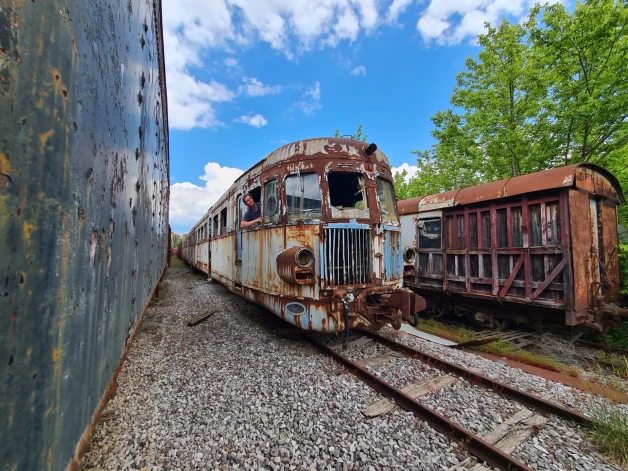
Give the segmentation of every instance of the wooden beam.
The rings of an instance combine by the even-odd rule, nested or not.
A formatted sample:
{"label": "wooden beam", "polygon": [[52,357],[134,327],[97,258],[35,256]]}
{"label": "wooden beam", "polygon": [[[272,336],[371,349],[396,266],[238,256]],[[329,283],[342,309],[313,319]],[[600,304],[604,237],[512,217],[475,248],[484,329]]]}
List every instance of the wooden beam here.
{"label": "wooden beam", "polygon": [[504,298],[507,293],[510,287],[522,265],[524,260],[524,254],[522,253],[513,268],[510,274],[503,287],[499,293],[499,297]]}
{"label": "wooden beam", "polygon": [[[453,385],[457,380],[456,378],[449,375],[444,375],[439,377],[430,379],[417,383],[412,384],[402,389],[403,392],[412,397],[415,398],[436,392],[447,386]],[[385,414],[398,408],[397,404],[387,398],[385,398],[376,403],[369,406],[364,409],[363,413],[366,417],[371,418]]]}
{"label": "wooden beam", "polygon": [[403,357],[403,354],[393,351],[389,351],[391,352],[364,359],[354,362],[357,364],[364,367],[378,365],[386,363],[393,360],[397,358]]}
{"label": "wooden beam", "polygon": [[191,319],[187,322],[189,327],[194,326],[204,321],[219,311],[215,310],[213,311],[207,311],[204,313]]}
{"label": "wooden beam", "polygon": [[563,256],[563,259],[561,261],[531,295],[530,300],[533,301],[541,294],[554,279],[563,269],[567,263],[566,256]]}
{"label": "wooden beam", "polygon": [[[523,409],[482,437],[483,440],[508,454],[512,452],[531,435],[538,432],[539,428],[548,422],[548,419],[538,414],[527,409]],[[450,471],[487,471],[490,469],[479,463],[477,463],[471,468],[472,461],[471,457],[452,467]]]}

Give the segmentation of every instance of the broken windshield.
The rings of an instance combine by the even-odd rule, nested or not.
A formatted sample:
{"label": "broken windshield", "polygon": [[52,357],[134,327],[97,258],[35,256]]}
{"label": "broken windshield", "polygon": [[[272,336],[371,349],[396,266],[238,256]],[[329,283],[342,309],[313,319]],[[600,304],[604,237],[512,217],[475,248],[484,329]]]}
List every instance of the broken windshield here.
{"label": "broken windshield", "polygon": [[332,217],[337,218],[369,218],[370,214],[367,203],[366,192],[363,174],[355,172],[330,172],[328,175],[329,193]]}

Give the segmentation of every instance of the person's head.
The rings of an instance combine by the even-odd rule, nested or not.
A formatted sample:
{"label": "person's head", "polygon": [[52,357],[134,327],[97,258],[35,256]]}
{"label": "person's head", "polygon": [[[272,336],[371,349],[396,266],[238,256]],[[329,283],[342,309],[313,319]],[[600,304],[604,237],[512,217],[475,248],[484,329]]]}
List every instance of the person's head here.
{"label": "person's head", "polygon": [[246,193],[243,198],[243,200],[244,204],[248,207],[251,207],[255,205],[255,202],[250,193]]}

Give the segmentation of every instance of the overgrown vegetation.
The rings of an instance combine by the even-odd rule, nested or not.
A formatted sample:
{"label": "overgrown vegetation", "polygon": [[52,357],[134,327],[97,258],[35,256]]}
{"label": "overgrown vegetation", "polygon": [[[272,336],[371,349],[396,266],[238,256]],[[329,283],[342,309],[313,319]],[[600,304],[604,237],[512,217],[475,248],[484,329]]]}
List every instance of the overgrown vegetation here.
{"label": "overgrown vegetation", "polygon": [[[591,162],[603,166],[616,176],[624,192],[628,194],[628,53],[628,3],[614,0],[590,0],[577,3],[571,11],[560,3],[537,5],[529,11],[528,21],[512,24],[505,20],[498,25],[486,24],[486,33],[477,37],[480,50],[476,59],[468,58],[463,72],[459,73],[450,100],[451,107],[432,116],[434,144],[431,148],[411,151],[417,158],[418,173],[408,181],[404,171],[395,176],[395,190],[399,199],[432,194],[579,162]],[[620,245],[621,280],[624,294],[628,294],[628,245]],[[611,344],[620,348],[628,348],[628,326],[613,331],[608,337]],[[617,207],[621,239],[626,244],[628,221],[628,204]]]}
{"label": "overgrown vegetation", "polygon": [[356,132],[350,135],[341,135],[340,133],[340,129],[336,129],[334,137],[348,137],[352,139],[357,140],[364,142],[366,142],[368,137],[368,135],[366,134],[362,135],[362,124],[359,124],[358,128],[357,128]]}
{"label": "overgrown vegetation", "polygon": [[591,404],[589,410],[589,414],[594,420],[594,425],[591,433],[593,441],[611,460],[622,467],[628,466],[628,415],[622,410],[618,408],[609,401],[605,401],[600,404],[596,403]]}
{"label": "overgrown vegetation", "polygon": [[596,359],[599,363],[612,370],[619,377],[624,379],[628,378],[628,361],[627,357],[611,352],[607,352],[601,351],[597,354]]}
{"label": "overgrown vegetation", "polygon": [[182,242],[183,238],[184,237],[180,235],[175,233],[172,233],[172,246],[173,248],[177,248]]}
{"label": "overgrown vegetation", "polygon": [[[489,353],[525,364],[542,368],[553,371],[567,374],[571,376],[578,377],[580,373],[578,369],[564,364],[554,359],[542,355],[517,348],[509,342],[505,341],[497,341],[482,346],[468,347],[471,349],[484,352]],[[445,325],[430,319],[420,319],[417,329],[439,336],[458,343],[462,343],[477,339],[477,334],[472,330],[463,327],[451,326]]]}
{"label": "overgrown vegetation", "polygon": [[[578,162],[594,162],[612,171],[620,181],[624,190],[628,190],[628,36],[628,4],[612,0],[591,0],[576,4],[572,11],[560,4],[535,5],[525,23],[512,24],[505,20],[497,26],[486,23],[486,33],[477,37],[481,49],[476,59],[468,58],[451,95],[451,108],[436,113],[432,118],[436,143],[429,149],[411,151],[417,156],[418,174],[407,183],[400,173],[395,180],[399,198],[431,194]],[[620,223],[628,222],[628,208],[621,208]]]}

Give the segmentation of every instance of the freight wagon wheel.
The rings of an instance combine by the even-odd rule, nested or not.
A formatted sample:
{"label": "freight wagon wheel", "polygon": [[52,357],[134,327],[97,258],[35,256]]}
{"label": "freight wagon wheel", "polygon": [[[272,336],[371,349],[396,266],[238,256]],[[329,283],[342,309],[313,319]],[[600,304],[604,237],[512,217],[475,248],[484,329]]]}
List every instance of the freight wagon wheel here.
{"label": "freight wagon wheel", "polygon": [[438,319],[450,313],[451,310],[450,306],[446,305],[437,304],[433,304],[430,308],[428,312],[429,317],[434,319]]}

